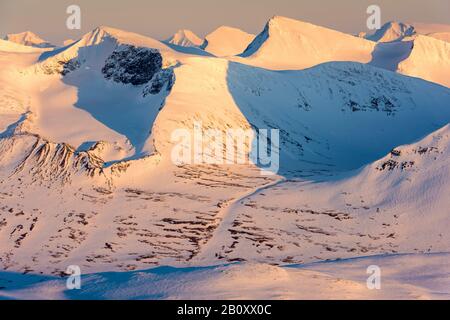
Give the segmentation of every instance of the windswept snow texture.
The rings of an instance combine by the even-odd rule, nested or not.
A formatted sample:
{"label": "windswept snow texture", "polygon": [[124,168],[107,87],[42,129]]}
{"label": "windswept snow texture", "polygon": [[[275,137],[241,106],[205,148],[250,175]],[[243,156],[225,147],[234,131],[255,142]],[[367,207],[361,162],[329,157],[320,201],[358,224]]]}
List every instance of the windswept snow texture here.
{"label": "windswept snow texture", "polygon": [[[0,39],[0,269],[0,296],[6,298],[132,298],[136,299],[183,298],[448,298],[448,282],[450,163],[450,91],[449,87],[450,54],[449,43],[422,34],[389,42],[375,42],[285,17],[273,17],[257,38],[234,29],[221,28],[208,37],[202,49],[188,44],[182,36],[168,43],[109,27],[99,27],[66,46],[54,49],[30,47]],[[237,130],[244,159],[248,160],[255,137],[245,137],[242,130],[278,129],[280,138],[274,166],[248,161],[238,164],[222,138],[232,129]],[[200,123],[205,137],[195,146],[207,150],[215,140],[218,152],[208,154],[207,162],[178,165],[173,161],[181,142],[173,137],[181,129],[193,138]],[[365,287],[366,267],[372,263],[385,265],[388,291],[372,292]],[[86,277],[82,291],[66,292],[59,277],[70,265],[79,265]],[[404,278],[396,266],[403,263],[427,275]],[[388,254],[397,255],[329,263],[323,261]],[[249,285],[238,294],[234,289],[237,283]],[[223,164],[224,154],[233,164]],[[292,286],[298,281],[305,283],[305,287]],[[185,296],[193,291],[201,294]]]}
{"label": "windswept snow texture", "polygon": [[[116,273],[101,273],[82,276],[82,286],[80,290],[67,290],[65,279],[31,275],[21,276],[12,273],[0,272],[0,299],[69,299],[84,300],[88,299],[103,300],[131,299],[142,300],[155,300],[168,299],[172,300],[225,299],[238,300],[249,299],[256,300],[325,299],[329,300],[342,299],[404,299],[411,300],[450,299],[450,277],[448,266],[450,259],[449,254],[434,254],[432,255],[406,255],[378,256],[356,259],[287,267],[280,267],[263,264],[236,264],[202,268],[174,268],[162,267],[138,272]],[[380,290],[369,290],[366,283],[368,267],[375,265],[381,268],[382,274]]]}

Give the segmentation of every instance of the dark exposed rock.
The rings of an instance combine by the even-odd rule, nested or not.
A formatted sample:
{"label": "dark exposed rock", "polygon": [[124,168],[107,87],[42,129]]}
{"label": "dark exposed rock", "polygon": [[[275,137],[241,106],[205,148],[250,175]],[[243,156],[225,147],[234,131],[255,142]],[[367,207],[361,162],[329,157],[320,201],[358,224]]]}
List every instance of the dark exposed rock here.
{"label": "dark exposed rock", "polygon": [[81,64],[78,60],[74,59],[68,61],[64,64],[63,69],[60,73],[64,76],[73,71],[77,70],[81,65]]}
{"label": "dark exposed rock", "polygon": [[145,87],[143,91],[143,95],[144,97],[148,95],[149,94],[155,95],[161,92],[161,90],[165,87],[165,91],[170,91],[172,88],[175,80],[175,76],[174,73],[172,69],[165,69],[156,74],[149,84]]}
{"label": "dark exposed rock", "polygon": [[41,67],[44,73],[44,74],[51,75],[56,74],[60,74],[64,76],[75,70],[79,69],[82,63],[79,60],[75,59],[71,59],[69,60],[59,60],[53,63],[51,63],[43,64]]}
{"label": "dark exposed rock", "polygon": [[432,153],[439,153],[439,150],[435,147],[420,147],[417,149],[413,151],[421,155]]}
{"label": "dark exposed rock", "polygon": [[352,112],[361,111],[374,110],[379,111],[383,111],[390,115],[394,113],[397,107],[390,99],[383,95],[379,97],[372,97],[369,104],[365,103],[359,103],[351,99],[346,103]]}
{"label": "dark exposed rock", "polygon": [[162,69],[162,57],[158,50],[147,48],[140,48],[129,45],[125,45],[114,51],[107,59],[102,71],[106,79],[125,84],[131,84],[136,86],[145,84],[152,80],[153,76]]}
{"label": "dark exposed rock", "polygon": [[385,111],[390,112],[395,108],[395,106],[387,97],[383,96],[375,98],[372,98],[371,103],[372,107],[378,110],[381,106],[383,109],[381,110]]}
{"label": "dark exposed rock", "polygon": [[414,167],[415,163],[414,161],[410,161],[398,162],[393,160],[389,160],[379,165],[381,166],[377,167],[377,170],[382,171],[386,171],[384,170],[391,171],[392,171],[396,169],[399,169],[403,171],[410,168]]}

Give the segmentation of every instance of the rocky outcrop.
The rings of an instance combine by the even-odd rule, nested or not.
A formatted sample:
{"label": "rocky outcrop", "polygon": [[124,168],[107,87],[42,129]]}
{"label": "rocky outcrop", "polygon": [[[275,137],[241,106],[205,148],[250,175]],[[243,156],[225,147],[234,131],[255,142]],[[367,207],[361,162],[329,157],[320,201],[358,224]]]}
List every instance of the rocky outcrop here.
{"label": "rocky outcrop", "polygon": [[77,59],[71,59],[69,60],[58,60],[53,63],[45,63],[41,65],[41,68],[44,74],[48,75],[59,74],[63,76],[64,76],[80,68],[80,67],[82,63]]}
{"label": "rocky outcrop", "polygon": [[165,69],[160,71],[159,73],[155,74],[154,78],[147,84],[143,90],[143,95],[144,97],[150,94],[153,95],[159,94],[165,87],[165,91],[170,91],[172,88],[174,84],[175,80],[175,75],[172,69],[168,68],[170,69]]}
{"label": "rocky outcrop", "polygon": [[162,57],[158,50],[147,48],[139,48],[129,45],[123,45],[112,53],[107,59],[102,71],[106,79],[125,84],[140,85],[148,83],[162,68]]}

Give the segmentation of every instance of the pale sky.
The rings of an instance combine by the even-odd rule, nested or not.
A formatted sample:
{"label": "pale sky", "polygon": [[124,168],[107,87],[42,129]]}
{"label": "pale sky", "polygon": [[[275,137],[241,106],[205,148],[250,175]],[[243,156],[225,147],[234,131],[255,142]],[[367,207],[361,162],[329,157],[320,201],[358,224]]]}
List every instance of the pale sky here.
{"label": "pale sky", "polygon": [[[58,44],[69,38],[76,39],[100,25],[104,25],[136,32],[159,39],[165,39],[182,27],[190,29],[202,37],[221,25],[230,25],[252,33],[259,33],[272,15],[282,15],[351,33],[366,31],[367,7],[371,4],[377,4],[382,8],[382,22],[395,21],[450,24],[450,0],[156,0],[0,0],[0,36],[10,33],[16,33],[28,30],[33,31],[45,39]],[[71,4],[80,5],[82,12],[82,30],[67,30],[65,22],[67,18],[66,9]]]}

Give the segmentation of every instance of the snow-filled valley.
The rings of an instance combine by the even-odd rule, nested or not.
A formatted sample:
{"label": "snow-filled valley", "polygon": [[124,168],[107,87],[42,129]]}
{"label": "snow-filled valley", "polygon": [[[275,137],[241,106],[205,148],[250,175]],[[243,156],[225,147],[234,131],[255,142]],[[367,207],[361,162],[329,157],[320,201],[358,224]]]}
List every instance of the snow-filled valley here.
{"label": "snow-filled valley", "polygon": [[[360,298],[449,298],[450,204],[450,44],[437,32],[419,33],[405,25],[388,24],[374,36],[362,38],[282,17],[273,17],[257,37],[234,28],[221,27],[203,40],[189,30],[181,30],[165,42],[114,28],[99,27],[68,46],[53,48],[34,34],[26,33],[0,42],[0,298],[98,298],[102,299],[257,298],[269,299]],[[272,174],[262,174],[261,164],[177,164],[173,162],[173,132],[181,129],[192,133],[199,122],[205,132],[212,129],[224,134],[229,129],[279,129],[279,168]],[[365,286],[366,267],[378,263],[390,278],[383,292],[369,292]],[[82,268],[84,288],[78,292],[65,292],[63,274],[71,264]],[[240,295],[232,291],[237,283],[248,285]],[[252,141],[244,142],[246,157],[252,148]],[[300,280],[306,287],[294,287]],[[204,292],[192,297],[189,292]]]}

